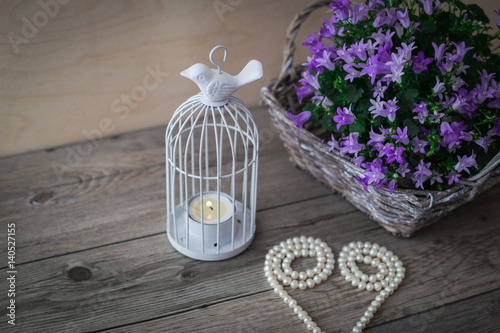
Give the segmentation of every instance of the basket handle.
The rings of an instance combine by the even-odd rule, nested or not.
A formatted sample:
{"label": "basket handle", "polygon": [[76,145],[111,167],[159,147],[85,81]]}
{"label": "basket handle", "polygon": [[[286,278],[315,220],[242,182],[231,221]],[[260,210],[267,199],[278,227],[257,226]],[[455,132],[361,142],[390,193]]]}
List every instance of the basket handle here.
{"label": "basket handle", "polygon": [[333,1],[331,0],[323,1],[317,1],[304,8],[301,12],[296,15],[291,23],[288,28],[287,32],[287,36],[285,46],[283,54],[284,57],[280,74],[274,85],[272,90],[275,90],[276,84],[282,80],[284,76],[288,73],[293,76],[295,74],[291,69],[293,65],[293,57],[296,47],[294,42],[299,29],[302,24],[309,16],[313,11],[319,8],[326,7]]}

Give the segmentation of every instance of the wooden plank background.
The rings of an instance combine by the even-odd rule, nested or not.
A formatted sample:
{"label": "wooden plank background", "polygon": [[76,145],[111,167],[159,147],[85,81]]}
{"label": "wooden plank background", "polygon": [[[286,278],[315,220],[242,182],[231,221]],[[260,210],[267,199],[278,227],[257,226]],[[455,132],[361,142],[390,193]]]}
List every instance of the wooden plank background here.
{"label": "wooden plank background", "polygon": [[[498,209],[500,186],[495,187],[408,240],[392,236],[338,195],[332,193],[305,173],[291,165],[276,132],[272,129],[266,110],[253,109],[261,139],[256,236],[250,248],[237,257],[219,262],[203,262],[186,258],[170,246],[165,235],[165,199],[164,128],[160,127],[112,137],[104,140],[62,175],[57,175],[52,167],[53,162],[65,163],[71,151],[83,151],[87,142],[0,159],[0,242],[5,245],[7,223],[16,223],[17,305],[16,326],[7,328],[5,321],[0,322],[2,332],[230,332],[305,332],[305,328],[271,290],[263,274],[263,261],[268,249],[286,238],[304,234],[323,238],[337,255],[344,244],[358,240],[376,242],[388,248],[401,258],[408,274],[399,288],[382,306],[365,332],[500,332],[499,296],[500,240]],[[357,320],[376,294],[358,291],[342,279],[336,265],[333,274],[325,283],[306,291],[289,291],[326,332],[347,332]],[[69,271],[77,266],[92,273],[89,279],[78,281],[70,277]],[[6,319],[6,297],[0,300],[0,317]],[[0,258],[7,258],[6,246],[0,246]],[[7,279],[0,279],[0,290],[7,290]],[[5,260],[0,266],[0,274],[6,276]]]}
{"label": "wooden plank background", "polygon": [[[249,106],[256,106],[260,100],[259,89],[270,82],[280,71],[286,28],[296,13],[313,1],[305,0],[111,0],[107,1],[87,0],[78,1],[60,0],[2,0],[0,7],[0,157],[80,141],[166,124],[176,107],[189,96],[197,92],[198,87],[177,73],[197,62],[208,63],[208,54],[215,45],[224,44],[229,48],[228,62],[222,66],[227,72],[237,74],[250,59],[260,59],[264,66],[264,78],[243,88],[236,94]],[[305,40],[307,34],[320,28],[322,17],[328,17],[324,11],[318,11],[307,22],[298,37],[299,42]],[[495,26],[495,1],[486,0],[470,1],[484,7]],[[306,58],[304,47],[299,47],[298,64]],[[152,70],[163,74],[156,80],[147,77]]]}

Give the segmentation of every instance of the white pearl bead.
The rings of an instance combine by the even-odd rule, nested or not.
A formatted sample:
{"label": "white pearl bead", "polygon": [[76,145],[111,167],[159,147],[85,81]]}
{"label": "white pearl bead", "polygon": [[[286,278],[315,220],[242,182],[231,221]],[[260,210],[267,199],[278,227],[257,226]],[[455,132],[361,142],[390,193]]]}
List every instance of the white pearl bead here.
{"label": "white pearl bead", "polygon": [[308,314],[304,311],[300,311],[297,315],[299,319],[299,320],[303,320],[307,315]]}
{"label": "white pearl bead", "polygon": [[[264,274],[268,282],[273,289],[304,323],[309,331],[319,333],[323,332],[309,316],[282,287],[289,285],[291,289],[302,289],[311,288],[327,279],[334,269],[335,260],[331,248],[318,238],[301,236],[288,239],[272,247],[265,256],[264,269]],[[377,310],[389,295],[394,292],[405,277],[405,269],[398,257],[391,252],[375,243],[357,241],[359,242],[350,242],[347,246],[343,246],[338,258],[338,267],[342,276],[355,287],[369,291],[375,290],[379,293],[352,330],[352,332],[361,332],[371,320]],[[298,257],[316,257],[317,265],[302,272],[298,272],[291,269],[291,262]],[[377,268],[376,274],[366,274],[357,267],[357,262]]]}

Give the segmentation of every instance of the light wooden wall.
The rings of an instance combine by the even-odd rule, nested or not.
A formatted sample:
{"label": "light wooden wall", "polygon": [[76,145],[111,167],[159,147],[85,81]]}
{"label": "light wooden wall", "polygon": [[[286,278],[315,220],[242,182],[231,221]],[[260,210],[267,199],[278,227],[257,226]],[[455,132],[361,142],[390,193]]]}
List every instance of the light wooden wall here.
{"label": "light wooden wall", "polygon": [[[286,29],[293,16],[310,2],[297,0],[197,0],[141,1],[113,0],[109,1],[57,0],[61,3],[54,17],[45,14],[37,1],[3,1],[0,10],[0,156],[14,154],[98,137],[102,134],[107,135],[167,124],[174,110],[186,99],[199,91],[195,84],[179,75],[181,71],[198,62],[210,64],[208,57],[210,50],[220,43],[229,49],[228,59],[222,69],[236,75],[250,59],[259,59],[264,65],[264,78],[245,87],[236,93],[249,107],[258,105],[260,98],[259,90],[279,73]],[[25,42],[13,47],[8,38],[14,33],[24,39],[23,32],[28,35]],[[23,27],[25,19],[33,23],[34,16],[40,26],[35,33]],[[316,15],[305,30],[313,31],[321,25],[320,17]],[[149,71],[161,71],[158,81],[151,77]],[[124,95],[131,95],[136,98],[127,104]],[[57,4],[56,0],[41,0],[41,2]],[[220,60],[223,54],[216,54]],[[43,17],[48,18],[44,25]]]}
{"label": "light wooden wall", "polygon": [[[215,45],[224,44],[229,48],[228,62],[222,65],[225,71],[236,75],[250,59],[258,59],[264,64],[264,78],[239,90],[236,94],[250,107],[258,104],[260,100],[259,89],[277,75],[280,69],[286,29],[295,14],[312,1],[302,0],[166,0],[162,1],[116,0],[101,1],[89,0],[73,0],[4,1],[0,5],[0,157],[45,148],[160,125],[166,125],[174,110],[188,97],[198,92],[198,88],[190,81],[180,76],[179,72],[197,62],[209,64],[208,54]],[[298,39],[302,40],[321,25],[320,18],[329,16],[319,10],[307,23]],[[305,59],[306,50],[301,48],[297,58]],[[494,6],[491,1],[482,0],[480,5]],[[155,81],[152,71],[161,72]],[[41,4],[51,4],[44,11]]]}

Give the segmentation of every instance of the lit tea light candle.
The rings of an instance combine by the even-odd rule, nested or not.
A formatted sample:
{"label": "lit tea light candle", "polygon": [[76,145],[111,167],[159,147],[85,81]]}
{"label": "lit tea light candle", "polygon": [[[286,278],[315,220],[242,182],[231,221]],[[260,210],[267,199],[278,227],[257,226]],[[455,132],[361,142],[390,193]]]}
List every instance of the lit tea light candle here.
{"label": "lit tea light candle", "polygon": [[[203,193],[203,204],[201,201],[201,195],[198,195],[189,200],[189,216],[194,220],[198,222],[202,222],[202,214],[203,216],[203,222],[206,224],[217,224],[218,213],[220,213],[220,222],[226,222],[233,216],[234,208],[232,201],[226,194],[220,192],[220,201],[219,203],[217,193],[210,192],[210,193]],[[202,204],[203,206],[203,214],[202,211]]]}

